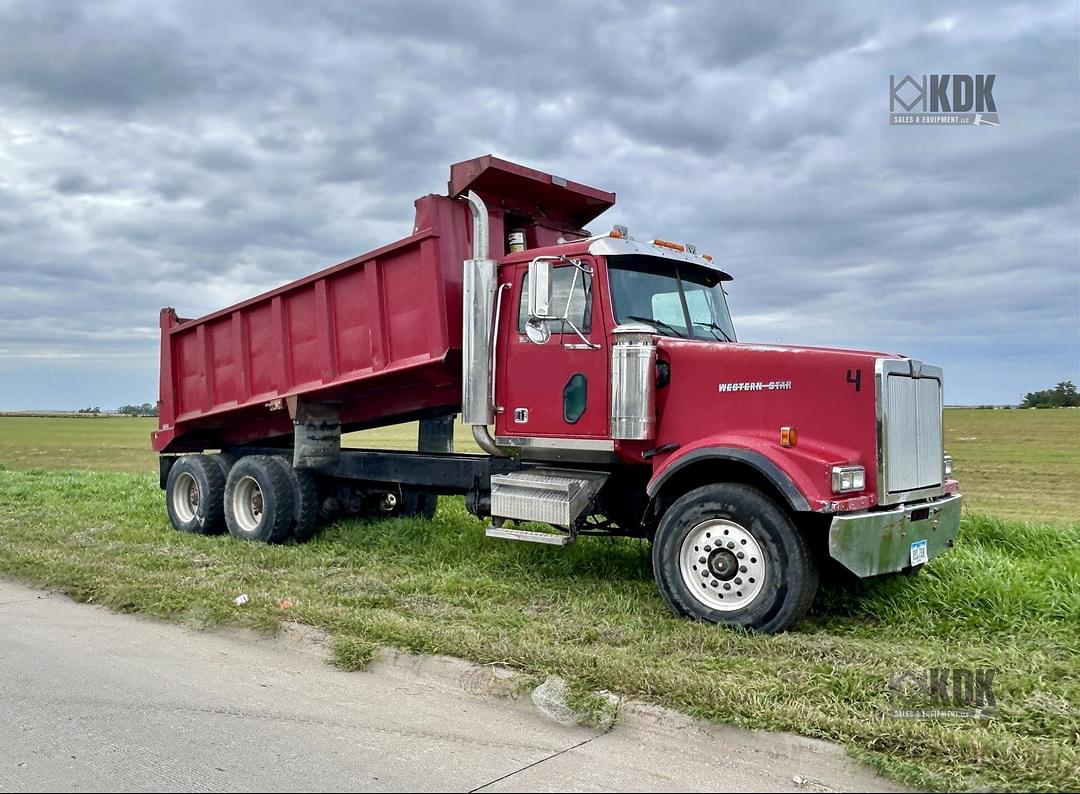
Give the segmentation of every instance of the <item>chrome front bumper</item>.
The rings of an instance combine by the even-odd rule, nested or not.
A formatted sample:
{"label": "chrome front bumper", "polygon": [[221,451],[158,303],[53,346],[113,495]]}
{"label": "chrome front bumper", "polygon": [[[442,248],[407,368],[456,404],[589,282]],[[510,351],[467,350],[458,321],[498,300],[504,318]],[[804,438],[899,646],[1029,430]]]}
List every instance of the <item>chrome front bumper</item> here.
{"label": "chrome front bumper", "polygon": [[922,556],[924,549],[927,562],[953,546],[959,531],[963,497],[958,493],[934,500],[883,511],[871,511],[834,516],[829,531],[829,554],[859,577],[867,577],[909,569],[923,562]]}

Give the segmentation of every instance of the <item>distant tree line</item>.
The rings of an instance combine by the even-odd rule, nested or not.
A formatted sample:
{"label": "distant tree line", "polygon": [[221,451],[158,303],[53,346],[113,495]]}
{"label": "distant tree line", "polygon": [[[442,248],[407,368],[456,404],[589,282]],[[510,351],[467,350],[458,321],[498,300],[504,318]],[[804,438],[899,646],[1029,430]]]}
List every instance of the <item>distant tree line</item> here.
{"label": "distant tree line", "polygon": [[143,417],[158,417],[158,408],[150,403],[144,403],[140,405],[123,405],[118,410],[118,414],[125,415]]}
{"label": "distant tree line", "polygon": [[1065,381],[1057,384],[1055,388],[1028,393],[1024,397],[1020,407],[1029,408],[1080,407],[1080,396],[1075,385],[1070,381]]}
{"label": "distant tree line", "polygon": [[77,409],[79,414],[92,414],[96,415],[101,413],[100,407],[89,407]]}

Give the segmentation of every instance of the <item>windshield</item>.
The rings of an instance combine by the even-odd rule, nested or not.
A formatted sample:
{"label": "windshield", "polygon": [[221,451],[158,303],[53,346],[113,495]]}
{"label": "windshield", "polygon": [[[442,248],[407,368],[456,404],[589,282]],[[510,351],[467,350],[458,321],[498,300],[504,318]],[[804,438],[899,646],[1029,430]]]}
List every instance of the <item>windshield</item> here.
{"label": "windshield", "polygon": [[719,273],[693,264],[651,256],[627,254],[609,257],[607,261],[614,314],[617,323],[644,322],[651,324],[663,335],[717,341],[736,341]]}

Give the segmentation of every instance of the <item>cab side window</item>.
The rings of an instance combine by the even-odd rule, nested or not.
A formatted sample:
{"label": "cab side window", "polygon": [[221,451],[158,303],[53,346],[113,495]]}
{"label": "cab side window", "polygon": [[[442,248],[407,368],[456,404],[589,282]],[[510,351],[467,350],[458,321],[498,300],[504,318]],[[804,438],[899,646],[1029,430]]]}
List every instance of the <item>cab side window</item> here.
{"label": "cab side window", "polygon": [[[582,272],[570,264],[553,268],[552,275],[552,312],[562,316],[565,311],[567,319],[585,334],[591,331],[592,299],[592,276]],[[528,289],[528,276],[527,271],[523,276],[517,325],[519,334],[524,334],[528,315],[529,294]],[[568,323],[560,321],[552,321],[552,334],[573,333]]]}

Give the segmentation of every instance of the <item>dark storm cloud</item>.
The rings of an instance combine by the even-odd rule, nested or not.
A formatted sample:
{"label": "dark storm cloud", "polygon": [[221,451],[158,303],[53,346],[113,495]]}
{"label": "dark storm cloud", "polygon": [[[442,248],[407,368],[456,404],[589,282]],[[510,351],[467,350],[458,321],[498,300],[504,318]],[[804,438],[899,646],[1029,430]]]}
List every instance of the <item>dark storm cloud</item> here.
{"label": "dark storm cloud", "polygon": [[[142,2],[119,0],[91,5],[26,0],[0,6],[0,407],[30,406],[5,374],[25,365],[47,367],[61,384],[66,361],[97,362],[130,378],[130,394],[98,394],[93,380],[37,398],[58,405],[151,400],[155,390],[157,309],[172,304],[188,317],[209,311],[409,233],[413,198],[444,189],[448,163],[488,151],[619,193],[619,205],[596,225],[623,222],[637,234],[674,235],[712,251],[737,277],[730,294],[744,339],[894,348],[946,365],[951,400],[1010,402],[1023,391],[1078,374],[1078,47],[1075,3],[988,6],[750,3],[451,4]],[[890,73],[994,72],[1002,126],[989,129],[894,129],[887,124]],[[986,378],[1007,361],[1010,378]]]}
{"label": "dark storm cloud", "polygon": [[135,18],[107,5],[32,2],[7,4],[0,12],[0,70],[9,86],[26,91],[61,113],[81,109],[125,109],[164,97],[193,93],[199,83],[194,66],[179,53],[186,42],[163,25]]}
{"label": "dark storm cloud", "polygon": [[86,174],[80,173],[69,173],[58,176],[54,183],[54,189],[60,194],[71,195],[105,193],[108,189],[106,185],[96,182]]}

